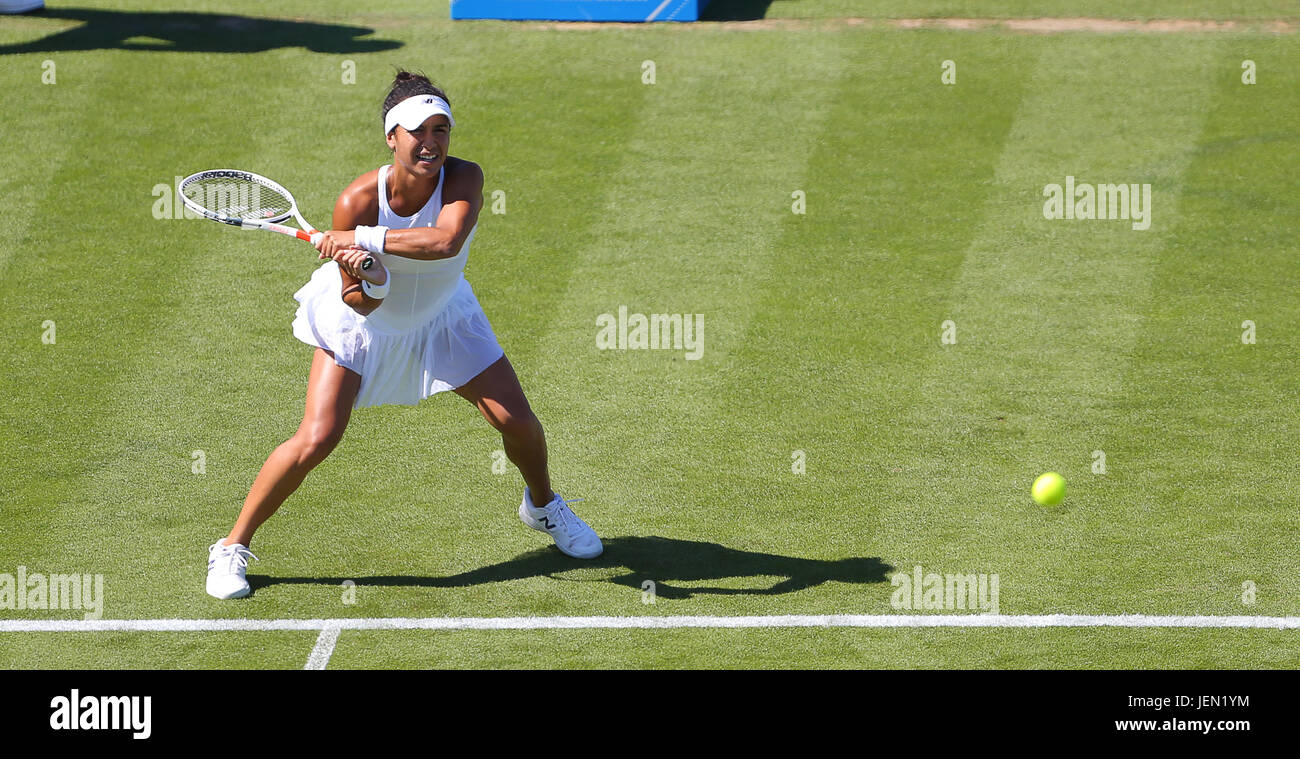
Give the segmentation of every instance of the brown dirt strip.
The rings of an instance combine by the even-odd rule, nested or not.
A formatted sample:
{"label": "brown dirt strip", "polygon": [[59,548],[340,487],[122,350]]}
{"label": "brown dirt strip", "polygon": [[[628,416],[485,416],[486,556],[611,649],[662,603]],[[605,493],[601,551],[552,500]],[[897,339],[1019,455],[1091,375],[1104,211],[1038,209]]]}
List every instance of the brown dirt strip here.
{"label": "brown dirt strip", "polygon": [[[850,27],[979,31],[990,30],[1032,34],[1051,34],[1077,32],[1102,33],[1216,33],[1229,32],[1293,34],[1300,25],[1300,20],[1262,20],[1254,21],[1182,19],[1163,19],[1142,21],[1093,18],[1034,18],[1012,19],[974,18],[923,18],[901,19],[839,18],[835,19],[764,19],[745,21],[699,22],[667,26],[682,28],[756,30],[791,29],[823,29],[843,26]],[[541,29],[582,30],[617,28],[641,29],[660,26],[655,24],[612,22],[526,22],[528,26]]]}

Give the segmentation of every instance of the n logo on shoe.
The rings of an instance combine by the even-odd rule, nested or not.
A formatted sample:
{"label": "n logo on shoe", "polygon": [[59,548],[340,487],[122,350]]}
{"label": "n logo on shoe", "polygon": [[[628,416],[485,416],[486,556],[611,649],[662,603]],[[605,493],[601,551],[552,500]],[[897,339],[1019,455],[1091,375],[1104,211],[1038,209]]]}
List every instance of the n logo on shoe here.
{"label": "n logo on shoe", "polygon": [[548,516],[544,516],[540,518],[541,523],[545,526],[548,531],[555,529],[555,525],[551,523]]}

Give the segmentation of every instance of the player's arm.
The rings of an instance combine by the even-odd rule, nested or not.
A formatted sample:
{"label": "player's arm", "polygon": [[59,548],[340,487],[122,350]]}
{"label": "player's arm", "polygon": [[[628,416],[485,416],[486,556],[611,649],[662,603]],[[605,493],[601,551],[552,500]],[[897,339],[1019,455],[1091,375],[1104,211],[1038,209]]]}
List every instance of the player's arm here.
{"label": "player's arm", "polygon": [[387,230],[384,243],[384,253],[422,260],[433,260],[456,257],[476,223],[483,204],[483,172],[476,163],[448,157],[445,167],[447,173],[443,189],[443,206],[436,220],[436,226]]}
{"label": "player's arm", "polygon": [[[367,315],[372,312],[382,303],[382,299],[372,298],[363,291],[360,275],[360,265],[371,254],[354,246],[353,231],[357,226],[378,224],[377,172],[373,171],[358,178],[342,192],[336,202],[332,222],[333,229],[325,233],[326,237],[318,247],[323,258],[332,258],[339,264],[342,281],[342,297],[345,303],[361,315]],[[386,282],[386,271],[381,272]]]}

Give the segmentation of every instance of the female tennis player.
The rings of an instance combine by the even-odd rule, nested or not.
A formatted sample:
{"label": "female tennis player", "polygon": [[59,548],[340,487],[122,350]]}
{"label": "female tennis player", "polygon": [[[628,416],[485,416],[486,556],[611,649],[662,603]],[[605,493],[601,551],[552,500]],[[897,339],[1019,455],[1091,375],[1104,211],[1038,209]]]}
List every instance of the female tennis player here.
{"label": "female tennis player", "polygon": [[[479,165],[447,155],[454,123],[447,96],[423,76],[400,71],[381,109],[386,139],[394,162],[362,175],[341,193],[334,208],[333,227],[317,244],[321,258],[329,259],[295,295],[300,304],[293,325],[294,336],[315,348],[307,389],[305,413],[297,432],[273,451],[257,476],[230,534],[210,547],[206,589],[210,595],[223,599],[244,597],[251,591],[245,576],[253,532],[274,512],[340,441],[353,408],[386,404],[414,405],[430,395],[450,389],[474,405],[502,436],[505,453],[520,471],[526,484],[518,515],[527,526],[550,534],[561,552],[577,558],[595,558],[604,549],[597,535],[550,486],[544,433],[463,271],[482,204],[483,176]],[[374,264],[363,270],[363,261],[373,256]]]}

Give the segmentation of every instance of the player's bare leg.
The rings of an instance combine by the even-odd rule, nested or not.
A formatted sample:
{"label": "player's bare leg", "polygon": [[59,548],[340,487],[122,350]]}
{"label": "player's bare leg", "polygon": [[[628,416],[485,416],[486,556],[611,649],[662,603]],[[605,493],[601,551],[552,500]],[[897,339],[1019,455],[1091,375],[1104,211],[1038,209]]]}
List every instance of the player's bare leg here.
{"label": "player's bare leg", "polygon": [[503,357],[455,391],[476,407],[493,428],[501,434],[506,456],[519,470],[532,495],[543,503],[549,502],[554,496],[549,477],[547,451],[544,431],[540,422],[532,411],[512,367],[507,358]]}
{"label": "player's bare leg", "polygon": [[326,458],[343,436],[360,383],[360,375],[338,366],[327,352],[318,348],[315,352],[310,372],[304,416],[297,432],[273,451],[257,475],[230,535],[210,547],[207,592],[217,598],[226,599],[243,597],[251,591],[243,573],[252,554],[248,549],[254,531],[272,515],[301,484],[309,472]]}
{"label": "player's bare leg", "polygon": [[361,380],[360,375],[337,365],[326,351],[316,348],[309,377],[304,417],[296,433],[273,451],[256,477],[237,520],[229,535],[223,542],[227,545],[238,543],[248,546],[255,530],[272,515],[301,484],[309,472],[329,455],[343,436]]}
{"label": "player's bare leg", "polygon": [[594,530],[572,512],[565,500],[552,491],[547,464],[547,451],[544,430],[529,405],[514,370],[505,356],[455,391],[475,406],[489,423],[500,432],[507,457],[520,471],[527,485],[519,513],[522,521],[532,528],[550,534],[562,552],[578,558],[594,558],[604,550]]}

